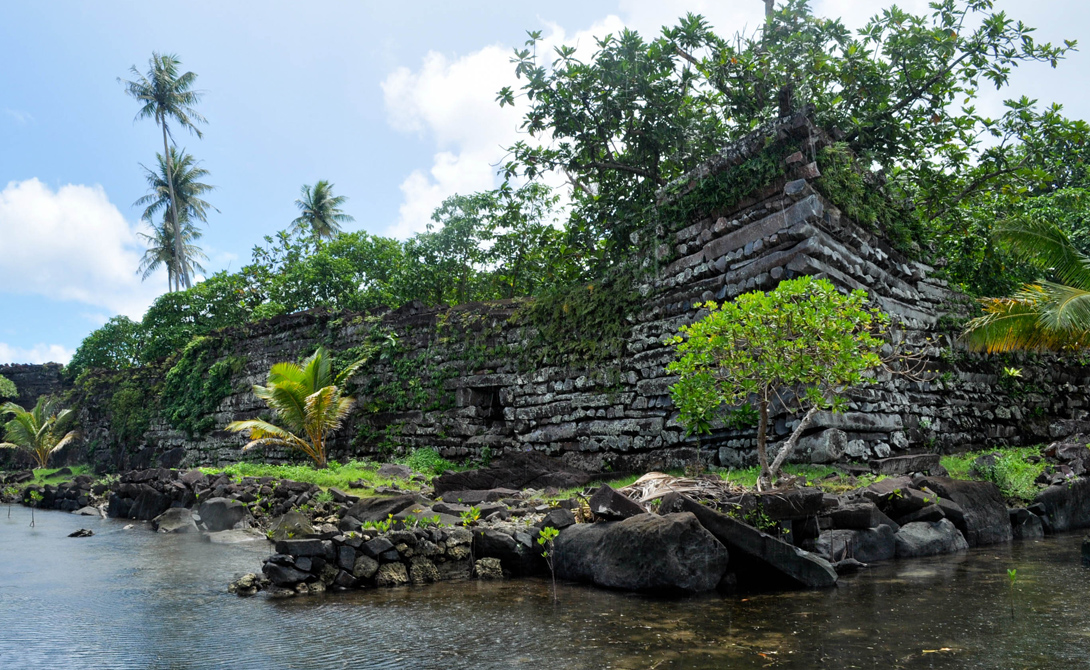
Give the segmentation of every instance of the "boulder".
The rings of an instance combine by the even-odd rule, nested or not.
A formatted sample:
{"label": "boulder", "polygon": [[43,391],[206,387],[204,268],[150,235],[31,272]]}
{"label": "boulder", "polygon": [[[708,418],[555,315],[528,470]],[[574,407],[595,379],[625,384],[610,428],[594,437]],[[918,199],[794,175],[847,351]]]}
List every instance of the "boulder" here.
{"label": "boulder", "polygon": [[139,494],[133,502],[128,512],[128,518],[135,520],[152,520],[171,507],[171,498],[146,486]]}
{"label": "boulder", "polygon": [[774,521],[802,519],[818,515],[823,510],[824,494],[819,488],[797,488],[743,496],[742,505],[748,507],[749,499],[754,498],[757,506],[768,518]]}
{"label": "boulder", "polygon": [[732,553],[732,571],[738,574],[739,582],[756,590],[787,587],[805,587],[814,588],[834,586],[838,577],[831,564],[825,559],[766,534],[742,522],[704,506],[681,494],[671,493],[664,497],[660,508],[664,511],[681,511],[693,513],[702,525]]}
{"label": "boulder", "polygon": [[1082,541],[1081,548],[1081,553],[1082,565],[1085,567],[1090,567],[1090,536],[1085,536]]}
{"label": "boulder", "polygon": [[943,519],[936,522],[915,522],[905,525],[895,534],[896,550],[896,557],[901,558],[912,558],[953,553],[968,550],[969,545],[966,539],[950,520]]}
{"label": "boulder", "polygon": [[662,516],[645,513],[622,521],[569,526],[554,541],[553,559],[557,577],[591,583],[602,587],[646,592],[691,593],[714,590],[726,571],[728,560],[728,550],[699,524],[695,516],[688,513],[670,514]]}
{"label": "boulder", "polygon": [[389,539],[382,537],[377,537],[363,544],[360,549],[364,554],[372,558],[391,561],[398,560],[398,553],[393,544]]}
{"label": "boulder", "polygon": [[270,536],[274,541],[290,539],[303,539],[316,534],[316,530],[308,518],[296,510],[290,510],[273,522],[270,528]]}
{"label": "boulder", "polygon": [[544,489],[551,486],[562,489],[582,486],[592,479],[589,473],[568,468],[560,461],[536,452],[516,452],[502,456],[487,468],[444,474],[434,479],[432,483],[437,496],[449,491],[485,490],[503,488],[520,490],[526,488]]}
{"label": "boulder", "polygon": [[[408,495],[389,497],[373,497],[363,498],[347,510],[339,525],[340,529],[345,531],[358,529],[362,523],[382,521],[412,506],[422,504],[414,496]],[[355,519],[354,525],[350,520]]]}
{"label": "boulder", "polygon": [[352,571],[353,576],[359,579],[369,579],[375,575],[379,569],[379,565],[378,561],[368,556],[361,555],[356,558]]}
{"label": "boulder", "polygon": [[290,539],[275,542],[276,553],[296,557],[320,557],[326,560],[332,560],[334,556],[334,545],[330,540],[311,539]]}
{"label": "boulder", "polygon": [[395,563],[387,563],[380,566],[375,576],[376,585],[382,587],[388,587],[408,584],[410,580],[408,572],[404,564],[397,562]]}
{"label": "boulder", "polygon": [[598,518],[609,520],[619,520],[646,513],[643,507],[638,503],[614,490],[606,484],[602,484],[589,501],[590,511]]}
{"label": "boulder", "polygon": [[987,545],[1012,541],[1011,524],[1004,499],[998,488],[990,482],[957,480],[939,477],[927,477],[917,482],[920,488],[926,487],[940,496],[957,504],[965,514],[960,520],[944,508],[944,513],[962,532],[970,547]]}
{"label": "boulder", "polygon": [[1039,503],[1044,509],[1043,517],[1051,532],[1061,532],[1090,527],[1090,478],[1078,478],[1064,484],[1051,486],[1039,492],[1035,498],[1035,504]]}
{"label": "boulder", "polygon": [[854,559],[863,563],[868,563],[892,559],[896,556],[895,532],[889,525],[880,525],[874,528],[850,530],[832,530],[821,533],[814,543],[814,552],[829,561],[834,563],[849,559]]}
{"label": "boulder", "polygon": [[541,554],[542,549],[536,542],[536,538],[525,532],[519,533],[524,536],[518,539],[515,534],[492,528],[476,529],[473,534],[473,556],[483,558],[495,558],[500,560],[505,570],[519,576],[539,574],[548,569]]}
{"label": "boulder", "polygon": [[293,585],[306,580],[312,576],[309,573],[303,572],[291,566],[287,566],[269,562],[267,562],[263,565],[262,570],[266,577],[275,585],[280,586]]}
{"label": "boulder", "polygon": [[887,498],[895,491],[914,488],[913,480],[906,476],[899,476],[897,477],[891,477],[871,484],[859,491],[859,494],[864,498],[881,506]]}
{"label": "boulder", "polygon": [[549,511],[542,520],[534,525],[538,532],[545,528],[554,528],[558,530],[562,530],[576,523],[575,517],[569,509],[556,508]]}
{"label": "boulder", "polygon": [[503,574],[502,565],[499,559],[493,558],[482,558],[475,562],[474,567],[477,578],[483,580],[494,580],[503,579]]}
{"label": "boulder", "polygon": [[74,538],[92,537],[95,534],[89,529],[80,529],[70,534],[67,537]]}
{"label": "boulder", "polygon": [[159,533],[197,533],[198,529],[193,517],[192,511],[184,508],[171,508],[153,520],[152,525]]}
{"label": "boulder", "polygon": [[221,497],[215,497],[201,503],[198,510],[202,525],[209,533],[238,528],[244,528],[248,526],[249,513],[245,505],[239,501]]}
{"label": "boulder", "polygon": [[1008,510],[1012,528],[1013,538],[1019,540],[1041,539],[1044,535],[1043,525],[1041,519],[1035,514],[1024,508],[1016,508]]}
{"label": "boulder", "polygon": [[441,496],[442,503],[449,503],[472,506],[488,502],[494,502],[510,498],[516,498],[520,496],[520,492],[513,489],[499,488],[484,490],[461,490],[444,492]]}
{"label": "boulder", "polygon": [[103,516],[101,512],[98,508],[89,506],[85,506],[71,512],[73,514],[83,516],[88,516],[97,517],[101,518]]}
{"label": "boulder", "polygon": [[405,465],[390,463],[386,463],[379,467],[376,473],[380,476],[396,479],[409,479],[412,475],[412,469]]}
{"label": "boulder", "polygon": [[267,541],[267,537],[258,530],[250,529],[232,529],[230,530],[219,531],[204,534],[204,539],[213,544],[219,544],[228,545]]}
{"label": "boulder", "polygon": [[907,455],[871,460],[869,466],[872,472],[876,474],[890,476],[904,475],[916,472],[931,473],[938,470],[940,466],[940,454],[917,454],[915,455]]}
{"label": "boulder", "polygon": [[899,526],[882,513],[874,503],[867,501],[853,502],[832,510],[828,514],[835,529],[863,529],[876,528],[883,524],[892,527],[895,531]]}
{"label": "boulder", "polygon": [[898,518],[898,522],[902,525],[919,521],[934,522],[947,517],[942,507],[937,504],[932,504]]}
{"label": "boulder", "polygon": [[840,460],[844,454],[848,440],[846,434],[841,430],[834,428],[829,428],[810,436],[805,436],[799,440],[797,448],[801,454],[809,453],[811,463],[818,464],[833,463]]}
{"label": "boulder", "polygon": [[424,556],[415,556],[410,559],[408,572],[411,583],[417,585],[435,582],[440,580],[440,575],[434,563]]}

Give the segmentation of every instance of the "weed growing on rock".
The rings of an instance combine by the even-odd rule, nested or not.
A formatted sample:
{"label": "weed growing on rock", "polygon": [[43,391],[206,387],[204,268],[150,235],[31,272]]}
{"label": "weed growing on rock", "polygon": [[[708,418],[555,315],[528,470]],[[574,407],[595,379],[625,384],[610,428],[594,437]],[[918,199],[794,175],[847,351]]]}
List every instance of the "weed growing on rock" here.
{"label": "weed growing on rock", "polygon": [[480,518],[480,511],[478,507],[473,506],[461,513],[462,523],[464,527],[468,527],[476,523]]}

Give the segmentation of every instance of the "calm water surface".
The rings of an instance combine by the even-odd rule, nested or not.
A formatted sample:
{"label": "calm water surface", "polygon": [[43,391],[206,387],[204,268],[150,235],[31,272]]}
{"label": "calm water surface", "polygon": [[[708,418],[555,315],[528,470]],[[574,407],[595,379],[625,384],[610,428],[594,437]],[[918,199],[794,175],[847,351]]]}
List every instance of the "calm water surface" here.
{"label": "calm water surface", "polygon": [[[559,605],[552,605],[547,581],[464,582],[273,601],[262,598],[241,599],[224,592],[230,579],[258,569],[271,545],[214,546],[182,536],[156,535],[140,525],[126,532],[122,523],[55,512],[36,512],[37,528],[30,529],[27,508],[0,509],[0,668],[574,668],[1090,668],[1090,572],[1080,567],[1078,533],[1000,548],[978,549],[962,556],[887,563],[843,580],[835,590],[742,597],[707,596],[678,600],[664,600],[561,585]],[[65,537],[80,526],[94,530],[92,539]],[[1006,572],[1017,567],[1017,583],[1012,597]]]}

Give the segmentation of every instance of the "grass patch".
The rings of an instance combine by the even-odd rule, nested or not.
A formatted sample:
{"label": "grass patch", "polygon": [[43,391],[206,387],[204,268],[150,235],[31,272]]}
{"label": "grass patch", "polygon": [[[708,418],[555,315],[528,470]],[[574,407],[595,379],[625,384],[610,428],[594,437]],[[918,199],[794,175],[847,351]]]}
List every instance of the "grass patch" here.
{"label": "grass patch", "polygon": [[[948,472],[950,477],[957,479],[989,481],[995,484],[1006,498],[1026,502],[1031,502],[1041,488],[1034,482],[1048,464],[1041,458],[1040,446],[1020,447],[952,455],[942,457],[941,464]],[[979,468],[979,472],[973,471],[973,464],[979,457],[990,454],[995,455],[995,465]],[[1036,463],[1029,462],[1031,457],[1039,459]]]}
{"label": "grass patch", "polygon": [[395,461],[409,467],[414,471],[433,476],[438,475],[447,470],[456,470],[463,469],[452,462],[441,457],[437,450],[433,448],[415,448],[406,456]]}
{"label": "grass patch", "polygon": [[[395,480],[377,474],[378,464],[368,462],[354,461],[344,464],[331,461],[326,469],[317,469],[309,465],[276,465],[260,463],[243,462],[221,467],[201,467],[201,472],[211,475],[226,474],[237,479],[245,477],[271,477],[315,484],[324,489],[334,487],[347,492],[351,491],[355,494],[373,492],[374,487],[390,485],[396,481],[400,487],[405,488],[410,483],[403,480]],[[358,483],[361,479],[367,487],[353,487],[351,483]]]}
{"label": "grass patch", "polygon": [[[860,475],[851,480],[840,470],[831,466],[787,463],[781,467],[782,475],[802,478],[806,486],[816,487],[827,493],[841,493],[871,484],[887,478],[883,475]],[[760,471],[759,465],[748,468],[734,469],[719,473],[721,477],[735,485],[755,490]],[[838,478],[828,478],[835,474]]]}
{"label": "grass patch", "polygon": [[58,475],[57,473],[65,468],[56,468],[38,469],[34,470],[34,480],[26,482],[23,486],[32,484],[41,485],[57,485],[71,480],[78,476],[86,474],[92,474],[90,466],[86,465],[77,465],[75,466],[67,466],[71,473]]}
{"label": "grass patch", "polygon": [[[584,490],[588,488],[598,488],[604,484],[616,489],[630,485],[647,473],[639,473],[613,478],[605,477],[591,481],[583,486],[560,490],[556,495],[548,496],[545,499],[552,500],[560,500],[570,498],[577,495],[582,495]],[[666,473],[678,477],[686,476],[682,470],[671,470]]]}

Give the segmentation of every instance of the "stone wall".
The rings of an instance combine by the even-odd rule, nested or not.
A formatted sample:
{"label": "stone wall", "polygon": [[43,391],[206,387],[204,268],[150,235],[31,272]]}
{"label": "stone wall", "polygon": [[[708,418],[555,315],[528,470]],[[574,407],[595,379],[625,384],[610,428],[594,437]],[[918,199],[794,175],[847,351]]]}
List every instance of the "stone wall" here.
{"label": "stone wall", "polygon": [[[673,380],[664,369],[672,354],[661,342],[702,314],[694,303],[729,299],[749,290],[774,288],[780,280],[805,275],[824,277],[845,288],[864,288],[892,318],[891,341],[930,353],[932,374],[927,382],[884,373],[872,384],[852,391],[846,413],[819,415],[796,457],[821,462],[842,458],[861,460],[909,451],[932,451],[1044,440],[1074,431],[1087,416],[1088,369],[1073,359],[973,357],[956,349],[946,314],[965,315],[969,302],[933,276],[933,268],[902,256],[874,232],[854,223],[835,205],[836,195],[819,192],[820,171],[811,158],[832,140],[803,115],[736,144],[680,182],[673,198],[703,180],[725,174],[775,141],[788,147],[782,176],[726,210],[646,231],[655,241],[643,263],[647,269],[623,354],[589,365],[568,365],[540,354],[540,335],[520,314],[524,303],[510,301],[431,310],[412,304],[376,319],[354,314],[300,313],[223,332],[221,354],[245,361],[232,381],[234,392],[219,405],[211,433],[189,437],[171,428],[160,414],[136,443],[120,446],[111,431],[109,392],[79,399],[86,439],[84,457],[118,467],[147,467],[167,453],[168,466],[213,464],[239,460],[242,438],[221,430],[230,420],[256,417],[266,410],[248,389],[263,381],[271,363],[302,358],[320,343],[341,351],[367,343],[380,331],[396,341],[354,383],[359,406],[332,446],[333,458],[380,457],[416,447],[436,447],[449,458],[481,457],[485,451],[534,450],[562,456],[575,466],[620,470],[674,467],[697,460],[718,465],[739,466],[754,463],[755,430],[717,428],[710,437],[689,437],[679,425],[667,391]],[[793,418],[775,407],[774,439],[783,439],[793,427]],[[290,455],[266,451],[252,457],[278,461]],[[1022,377],[1004,377],[1003,366],[1019,367]]]}
{"label": "stone wall", "polygon": [[0,376],[6,377],[16,385],[18,396],[12,399],[4,399],[4,401],[10,400],[25,408],[30,408],[35,404],[39,396],[59,393],[64,387],[62,376],[63,366],[58,363],[47,363],[42,365],[28,364],[10,364],[0,365]]}

